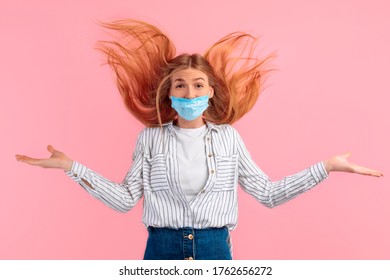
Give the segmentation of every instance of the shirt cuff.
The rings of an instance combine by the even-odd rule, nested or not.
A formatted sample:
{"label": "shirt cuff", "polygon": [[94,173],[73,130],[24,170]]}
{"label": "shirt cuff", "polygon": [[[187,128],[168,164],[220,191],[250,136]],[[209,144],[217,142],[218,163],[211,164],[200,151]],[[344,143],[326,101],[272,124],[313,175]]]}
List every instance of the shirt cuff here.
{"label": "shirt cuff", "polygon": [[310,167],[310,171],[313,177],[317,184],[321,182],[327,178],[329,176],[322,161],[318,163],[317,163]]}
{"label": "shirt cuff", "polygon": [[72,166],[70,171],[65,171],[65,174],[69,176],[72,179],[76,181],[80,181],[84,176],[87,170],[87,167],[83,165],[76,161],[73,161]]}

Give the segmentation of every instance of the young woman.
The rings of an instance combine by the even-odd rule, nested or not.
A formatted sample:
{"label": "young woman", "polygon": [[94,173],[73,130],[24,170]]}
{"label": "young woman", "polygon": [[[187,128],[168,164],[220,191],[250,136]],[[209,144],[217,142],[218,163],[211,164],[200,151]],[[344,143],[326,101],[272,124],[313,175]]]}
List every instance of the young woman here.
{"label": "young woman", "polygon": [[128,212],[144,195],[143,221],[149,232],[144,259],[232,259],[229,232],[237,225],[237,184],[267,207],[275,207],[310,189],[325,179],[333,170],[381,177],[381,172],[353,164],[348,161],[349,154],[338,155],[317,163],[298,173],[273,182],[254,163],[239,134],[231,125],[251,109],[259,96],[265,75],[268,71],[266,65],[271,56],[261,59],[252,57],[257,42],[251,35],[243,33],[231,33],[216,43],[203,55],[197,54],[183,54],[176,56],[174,45],[159,29],[147,23],[133,20],[125,20],[103,25],[120,35],[115,41],[101,41],[98,48],[107,55],[109,63],[115,71],[119,90],[127,107],[133,115],[147,126],[139,135],[133,157],[133,163],[122,183],[112,182],[49,145],[50,158],[37,159],[22,155],[16,155],[17,160],[33,165],[61,169],[93,196],[117,211]]}

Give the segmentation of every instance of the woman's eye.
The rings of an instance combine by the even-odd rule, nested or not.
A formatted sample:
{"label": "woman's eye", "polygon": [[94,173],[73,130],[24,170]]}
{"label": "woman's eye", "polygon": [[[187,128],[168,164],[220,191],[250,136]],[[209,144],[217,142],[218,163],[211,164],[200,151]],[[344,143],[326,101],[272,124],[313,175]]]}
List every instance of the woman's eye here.
{"label": "woman's eye", "polygon": [[182,84],[177,84],[175,88],[183,88],[185,86]]}
{"label": "woman's eye", "polygon": [[194,87],[198,88],[202,88],[203,86],[203,84],[198,84]]}

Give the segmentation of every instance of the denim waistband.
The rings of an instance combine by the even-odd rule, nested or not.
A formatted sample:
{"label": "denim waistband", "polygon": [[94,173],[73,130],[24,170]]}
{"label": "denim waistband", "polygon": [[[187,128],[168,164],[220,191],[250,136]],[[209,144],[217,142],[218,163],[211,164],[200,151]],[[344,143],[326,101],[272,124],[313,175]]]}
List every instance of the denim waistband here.
{"label": "denim waistband", "polygon": [[189,227],[176,229],[168,228],[158,228],[149,226],[147,229],[149,234],[145,252],[144,259],[151,259],[155,260],[160,259],[174,259],[178,260],[183,259],[189,260],[198,259],[231,259],[229,244],[229,231],[227,227],[217,228],[194,229]]}

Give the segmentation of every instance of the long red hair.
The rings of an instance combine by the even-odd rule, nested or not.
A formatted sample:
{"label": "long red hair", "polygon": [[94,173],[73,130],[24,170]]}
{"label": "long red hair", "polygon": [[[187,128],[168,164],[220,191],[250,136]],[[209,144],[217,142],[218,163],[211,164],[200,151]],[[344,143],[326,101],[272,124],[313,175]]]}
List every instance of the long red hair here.
{"label": "long red hair", "polygon": [[115,32],[115,41],[98,41],[98,49],[107,56],[107,62],[115,72],[117,85],[126,106],[131,113],[146,126],[156,126],[174,120],[177,112],[171,107],[169,96],[171,85],[171,77],[174,72],[182,69],[193,68],[204,72],[208,77],[210,85],[214,88],[214,96],[210,100],[210,104],[204,114],[206,119],[217,124],[231,124],[238,120],[254,106],[263,88],[264,79],[269,70],[267,62],[274,56],[273,54],[261,59],[253,57],[256,46],[257,39],[249,34],[238,32],[229,34],[210,47],[203,55],[197,54],[183,54],[176,56],[175,46],[167,36],[155,26],[141,21],[129,19],[106,23],[102,23],[102,26]]}

